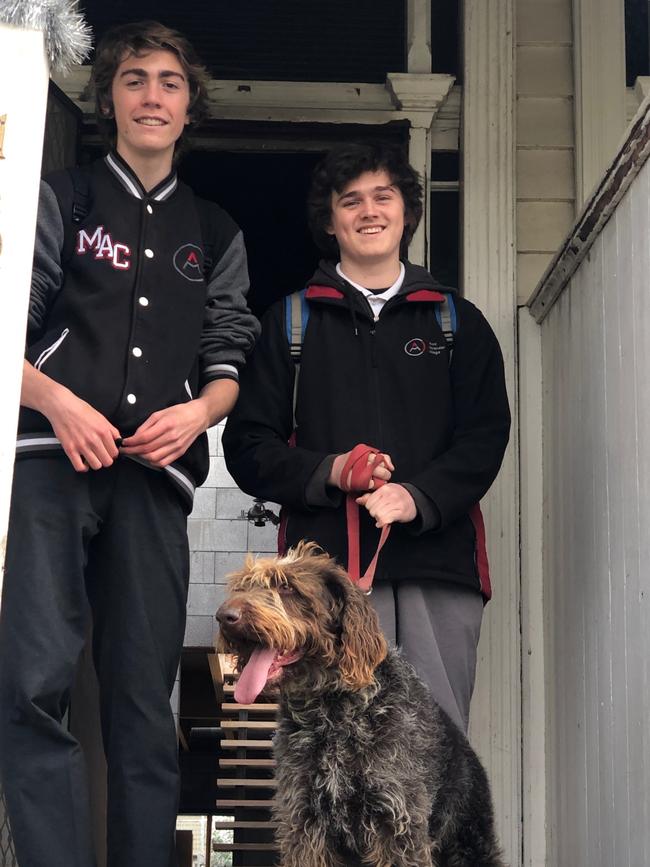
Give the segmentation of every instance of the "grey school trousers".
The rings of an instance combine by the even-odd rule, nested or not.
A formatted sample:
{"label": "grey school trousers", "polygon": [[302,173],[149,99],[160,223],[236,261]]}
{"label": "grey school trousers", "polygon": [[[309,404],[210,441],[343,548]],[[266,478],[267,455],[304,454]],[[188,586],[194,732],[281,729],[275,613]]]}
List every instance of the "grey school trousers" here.
{"label": "grey school trousers", "polygon": [[404,655],[430,689],[435,700],[465,733],[468,727],[470,702],[474,685],[478,643],[484,605],[483,597],[477,592],[449,583],[402,580],[398,582],[376,582],[369,598],[378,614],[382,630],[389,642],[400,647]]}
{"label": "grey school trousers", "polygon": [[174,861],[174,838],[179,786],[176,733],[169,701],[182,648],[189,566],[185,507],[164,474],[120,458],[111,468],[77,474],[65,456],[24,458],[16,463],[0,626],[0,766],[19,867],[94,867],[85,762],[81,748],[64,723],[75,666],[85,638],[85,615],[88,599],[94,620],[93,654],[99,680],[102,733],[108,768],[108,864],[112,867],[169,867]]}

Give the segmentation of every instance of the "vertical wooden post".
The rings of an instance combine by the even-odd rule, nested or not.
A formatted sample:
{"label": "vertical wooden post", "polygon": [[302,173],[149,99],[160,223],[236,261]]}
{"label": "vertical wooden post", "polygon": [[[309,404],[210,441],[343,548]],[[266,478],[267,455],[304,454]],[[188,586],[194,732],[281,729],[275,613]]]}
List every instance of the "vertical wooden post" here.
{"label": "vertical wooden post", "polygon": [[412,73],[430,73],[432,69],[431,38],[431,0],[407,0],[407,72]]}
{"label": "vertical wooden post", "polygon": [[480,307],[496,332],[504,355],[507,387],[513,413],[511,439],[499,477],[483,504],[495,599],[487,606],[479,652],[479,667],[469,735],[485,761],[492,784],[500,835],[508,863],[519,864],[521,849],[521,690],[519,531],[518,438],[516,339],[514,105],[514,0],[464,0],[464,102],[462,136],[463,166],[462,192],[463,220],[463,283],[466,296]]}
{"label": "vertical wooden post", "polygon": [[[433,117],[429,115],[423,122],[418,123],[416,119],[412,120],[409,135],[409,160],[422,176],[424,192],[423,213],[421,221],[409,247],[409,258],[415,264],[426,266],[428,262],[428,246],[430,210],[429,186],[431,162],[431,125]],[[407,72],[411,74],[430,74],[432,69],[431,38],[431,0],[407,0]]]}
{"label": "vertical wooden post", "polygon": [[431,165],[431,130],[432,114],[428,113],[427,119],[419,125],[415,125],[419,119],[412,118],[409,134],[409,160],[411,164],[421,175],[424,193],[422,218],[409,246],[409,258],[412,263],[427,267],[428,262],[430,215],[430,194],[429,190]]}

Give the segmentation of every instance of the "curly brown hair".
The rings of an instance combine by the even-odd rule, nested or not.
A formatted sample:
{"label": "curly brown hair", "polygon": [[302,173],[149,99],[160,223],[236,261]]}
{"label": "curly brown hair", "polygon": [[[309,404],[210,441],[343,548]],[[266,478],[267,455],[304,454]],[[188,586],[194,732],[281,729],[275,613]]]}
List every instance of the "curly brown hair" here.
{"label": "curly brown hair", "polygon": [[[92,75],[92,82],[94,86],[97,123],[104,139],[110,147],[115,147],[117,132],[113,113],[112,90],[113,81],[119,65],[129,56],[141,57],[153,51],[170,51],[177,57],[188,79],[190,93],[189,114],[192,127],[196,125],[208,114],[209,99],[207,89],[208,74],[190,42],[178,32],[156,21],[143,21],[116,26],[107,31],[97,45]],[[185,130],[175,145],[175,160],[188,146]]]}
{"label": "curly brown hair", "polygon": [[341,193],[346,186],[365,172],[386,171],[394,184],[401,192],[405,206],[405,226],[400,247],[400,255],[405,258],[410,242],[422,217],[422,186],[420,176],[410,164],[404,151],[398,147],[380,142],[343,144],[332,149],[314,169],[308,201],[308,219],[313,238],[327,259],[336,259],[339,255],[339,247],[336,238],[328,232],[332,217],[332,193]]}
{"label": "curly brown hair", "polygon": [[282,557],[247,557],[244,569],[229,576],[229,597],[216,614],[221,626],[219,650],[237,655],[240,671],[249,660],[254,643],[288,652],[300,650],[301,659],[285,668],[284,691],[300,691],[308,681],[312,690],[316,684],[338,684],[337,688],[354,691],[366,689],[373,685],[375,668],[386,658],[387,648],[375,611],[344,570],[313,542],[301,542]]}

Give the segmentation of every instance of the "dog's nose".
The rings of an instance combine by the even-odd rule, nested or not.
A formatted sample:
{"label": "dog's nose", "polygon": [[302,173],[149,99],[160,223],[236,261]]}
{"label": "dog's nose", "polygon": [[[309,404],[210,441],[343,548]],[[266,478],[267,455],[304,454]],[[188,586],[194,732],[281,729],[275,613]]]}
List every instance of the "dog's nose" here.
{"label": "dog's nose", "polygon": [[220,607],[216,613],[216,618],[220,623],[234,625],[241,619],[242,614],[241,609],[235,607],[231,605],[225,604]]}

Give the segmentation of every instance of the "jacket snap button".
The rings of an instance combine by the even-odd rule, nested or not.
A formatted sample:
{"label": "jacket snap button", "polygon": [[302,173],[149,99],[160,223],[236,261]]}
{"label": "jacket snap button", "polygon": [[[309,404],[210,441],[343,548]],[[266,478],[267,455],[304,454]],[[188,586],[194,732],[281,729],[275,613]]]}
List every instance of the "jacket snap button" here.
{"label": "jacket snap button", "polygon": [[144,252],[146,257],[150,259],[154,257],[154,253],[151,249],[147,248]]}
{"label": "jacket snap button", "polygon": [[141,296],[138,300],[139,305],[144,307],[148,306],[149,302],[148,298]]}
{"label": "jacket snap button", "polygon": [[130,404],[135,404],[136,402],[136,396],[133,394],[128,394],[127,397],[127,402]]}
{"label": "jacket snap button", "polygon": [[138,347],[134,347],[133,346],[132,353],[135,357],[140,358],[142,355],[142,349]]}

